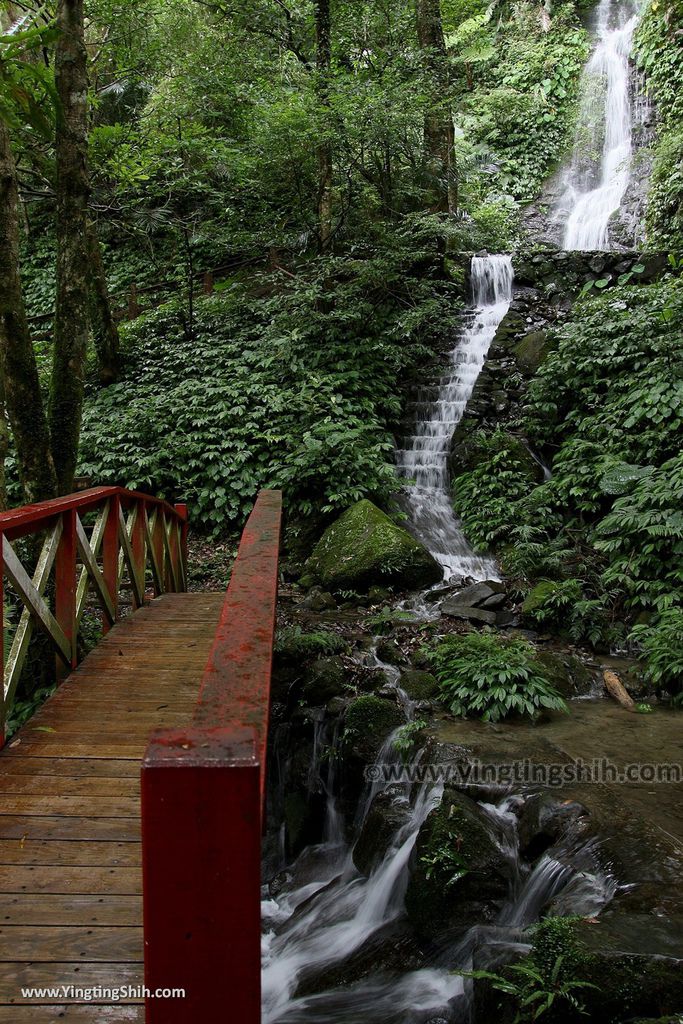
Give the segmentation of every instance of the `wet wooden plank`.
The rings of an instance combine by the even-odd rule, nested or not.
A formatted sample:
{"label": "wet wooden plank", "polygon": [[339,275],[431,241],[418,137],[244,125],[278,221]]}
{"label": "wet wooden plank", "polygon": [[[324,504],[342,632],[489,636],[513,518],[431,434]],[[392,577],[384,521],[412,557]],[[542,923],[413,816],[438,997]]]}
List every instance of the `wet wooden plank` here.
{"label": "wet wooden plank", "polygon": [[88,796],[137,798],[139,794],[139,780],[135,777],[82,776],[21,774],[6,773],[2,778],[3,806],[4,811],[4,797],[8,795],[33,794],[44,796]]}
{"label": "wet wooden plank", "polygon": [[2,810],[9,815],[43,816],[48,815],[54,816],[113,817],[139,817],[139,797],[131,798],[104,795],[92,796],[40,795],[33,793],[16,795],[2,791]]}
{"label": "wet wooden plank", "polygon": [[112,842],[92,840],[78,841],[16,839],[12,840],[0,840],[0,865],[55,865],[133,867],[139,866],[141,861],[140,844],[133,842]]}
{"label": "wet wooden plank", "polygon": [[97,818],[61,816],[38,816],[4,815],[0,814],[0,839],[77,840],[85,841],[92,840],[140,842],[140,822],[134,818]]}
{"label": "wet wooden plank", "polygon": [[144,1024],[144,1006],[115,1004],[111,1005],[75,1005],[60,1004],[56,1005],[19,1005],[0,1007],[0,1024],[60,1024],[64,1021],[76,1024]]}
{"label": "wet wooden plank", "polygon": [[53,926],[41,926],[7,925],[1,924],[0,929],[0,962],[16,961],[51,962],[60,960],[113,963],[140,962],[143,957],[143,936],[141,927],[116,927],[98,926],[61,928]]}
{"label": "wet wooden plank", "polygon": [[[0,1004],[9,1004],[20,1001],[26,1004],[46,1002],[43,994],[30,999],[22,999],[21,987],[59,988],[72,985],[87,989],[96,987],[119,988],[123,986],[140,986],[144,983],[142,963],[61,962],[52,963],[0,962]],[[64,1002],[83,1002],[75,995],[64,998]],[[96,1012],[96,1003],[88,1004]],[[93,1020],[99,1019],[94,1011]]]}
{"label": "wet wooden plank", "polygon": [[5,865],[0,873],[0,922],[2,918],[2,893],[34,893],[101,895],[134,895],[142,892],[142,879],[140,867],[75,866],[54,864],[52,865]]}
{"label": "wet wooden plank", "polygon": [[4,925],[54,925],[65,929],[69,927],[89,924],[95,926],[140,926],[142,922],[142,902],[138,895],[117,895],[45,894],[22,893],[3,896],[1,900],[2,908],[0,919]]}

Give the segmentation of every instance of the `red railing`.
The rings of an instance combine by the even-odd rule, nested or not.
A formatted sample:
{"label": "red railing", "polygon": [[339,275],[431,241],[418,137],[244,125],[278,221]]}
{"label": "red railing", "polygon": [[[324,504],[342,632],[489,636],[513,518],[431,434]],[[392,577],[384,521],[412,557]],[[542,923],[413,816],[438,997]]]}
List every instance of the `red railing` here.
{"label": "red railing", "polygon": [[[151,585],[155,594],[186,589],[187,506],[171,506],[158,498],[117,487],[98,487],[51,501],[26,506],[0,514],[0,530],[2,570],[0,577],[0,654],[4,668],[4,683],[0,709],[0,747],[4,741],[6,721],[14,702],[18,684],[35,628],[45,633],[56,651],[58,676],[72,670],[78,662],[78,637],[90,591],[101,608],[105,632],[120,615],[119,595],[123,587],[131,589],[133,608],[141,607],[145,598],[147,566],[151,573]],[[12,542],[33,536],[38,540],[44,534],[44,541],[30,576]],[[22,611],[15,628],[5,621],[3,586],[5,578]],[[12,640],[5,659],[4,643],[6,636]]]}
{"label": "red railing", "polygon": [[156,998],[147,1000],[146,1024],[205,1024],[223,1020],[251,1024],[260,1022],[260,867],[266,745],[277,590],[281,492],[265,491],[260,494],[244,532],[201,687],[192,727],[173,732],[161,731],[152,737],[142,766],[142,810],[145,985],[151,991],[183,988],[184,998]]}

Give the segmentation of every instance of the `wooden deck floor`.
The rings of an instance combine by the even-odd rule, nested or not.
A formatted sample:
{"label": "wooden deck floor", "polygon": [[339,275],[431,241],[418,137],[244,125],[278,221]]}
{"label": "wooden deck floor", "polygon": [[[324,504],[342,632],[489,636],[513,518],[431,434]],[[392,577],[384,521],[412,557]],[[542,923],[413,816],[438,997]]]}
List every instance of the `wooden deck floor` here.
{"label": "wooden deck floor", "polygon": [[114,987],[142,985],[142,923],[139,788],[140,764],[150,730],[189,723],[224,598],[224,594],[168,594],[118,624],[0,754],[0,1024],[40,1024],[55,1021],[140,1022],[145,1017],[139,1000],[122,1000],[118,1006],[107,999],[85,1004],[77,998],[46,996],[23,999],[21,987]]}

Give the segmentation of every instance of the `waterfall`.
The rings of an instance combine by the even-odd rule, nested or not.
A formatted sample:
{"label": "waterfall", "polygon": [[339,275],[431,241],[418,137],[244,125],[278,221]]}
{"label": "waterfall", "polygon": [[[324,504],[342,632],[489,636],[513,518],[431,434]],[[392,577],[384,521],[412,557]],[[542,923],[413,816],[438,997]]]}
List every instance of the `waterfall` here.
{"label": "waterfall", "polygon": [[419,402],[415,433],[405,440],[405,447],[396,451],[398,474],[415,482],[405,487],[405,504],[409,519],[408,527],[427,547],[442,566],[446,578],[456,575],[485,579],[498,578],[497,567],[492,559],[477,555],[469,545],[453,512],[449,492],[448,456],[452,436],[464,412],[499,324],[508,310],[512,297],[513,274],[511,257],[507,255],[474,256],[471,265],[473,305],[466,325],[450,355],[450,366],[439,386],[436,400]]}
{"label": "waterfall", "polygon": [[629,182],[632,147],[633,114],[630,96],[630,58],[637,19],[636,0],[602,0],[597,8],[596,43],[583,75],[581,104],[572,157],[564,177],[564,191],[556,208],[556,221],[564,223],[563,248],[567,250],[607,250],[609,246],[609,223],[612,216],[620,207]]}

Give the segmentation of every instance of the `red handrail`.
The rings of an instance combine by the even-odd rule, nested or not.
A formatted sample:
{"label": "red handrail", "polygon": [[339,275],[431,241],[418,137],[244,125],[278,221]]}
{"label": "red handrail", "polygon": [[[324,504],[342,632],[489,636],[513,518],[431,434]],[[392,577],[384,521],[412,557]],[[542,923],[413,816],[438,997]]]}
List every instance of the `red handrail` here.
{"label": "red handrail", "polygon": [[185,998],[149,998],[146,1005],[146,1024],[183,1024],[227,1019],[246,1024],[260,1022],[260,855],[267,730],[277,591],[281,503],[281,492],[265,491],[260,494],[245,529],[201,686],[193,726],[176,732],[162,731],[152,737],[142,766],[142,810],[145,983],[150,992],[165,989],[183,989]]}
{"label": "red handrail", "polygon": [[[0,514],[0,658],[4,667],[4,684],[0,699],[0,747],[4,741],[6,719],[11,708],[35,627],[48,636],[56,652],[58,677],[75,668],[78,660],[78,633],[90,589],[101,606],[104,629],[108,630],[119,618],[119,592],[126,581],[132,591],[133,607],[138,609],[145,601],[147,563],[150,567],[154,594],[186,590],[187,506],[173,506],[153,496],[112,486],[98,487],[48,501],[19,507]],[[3,588],[5,578],[9,579],[14,594],[19,598],[23,608],[6,660],[4,656],[4,611]],[[27,572],[11,542],[39,533],[46,536],[32,576]],[[99,514],[89,533],[81,517],[95,512]],[[48,586],[53,574],[54,587]]]}

